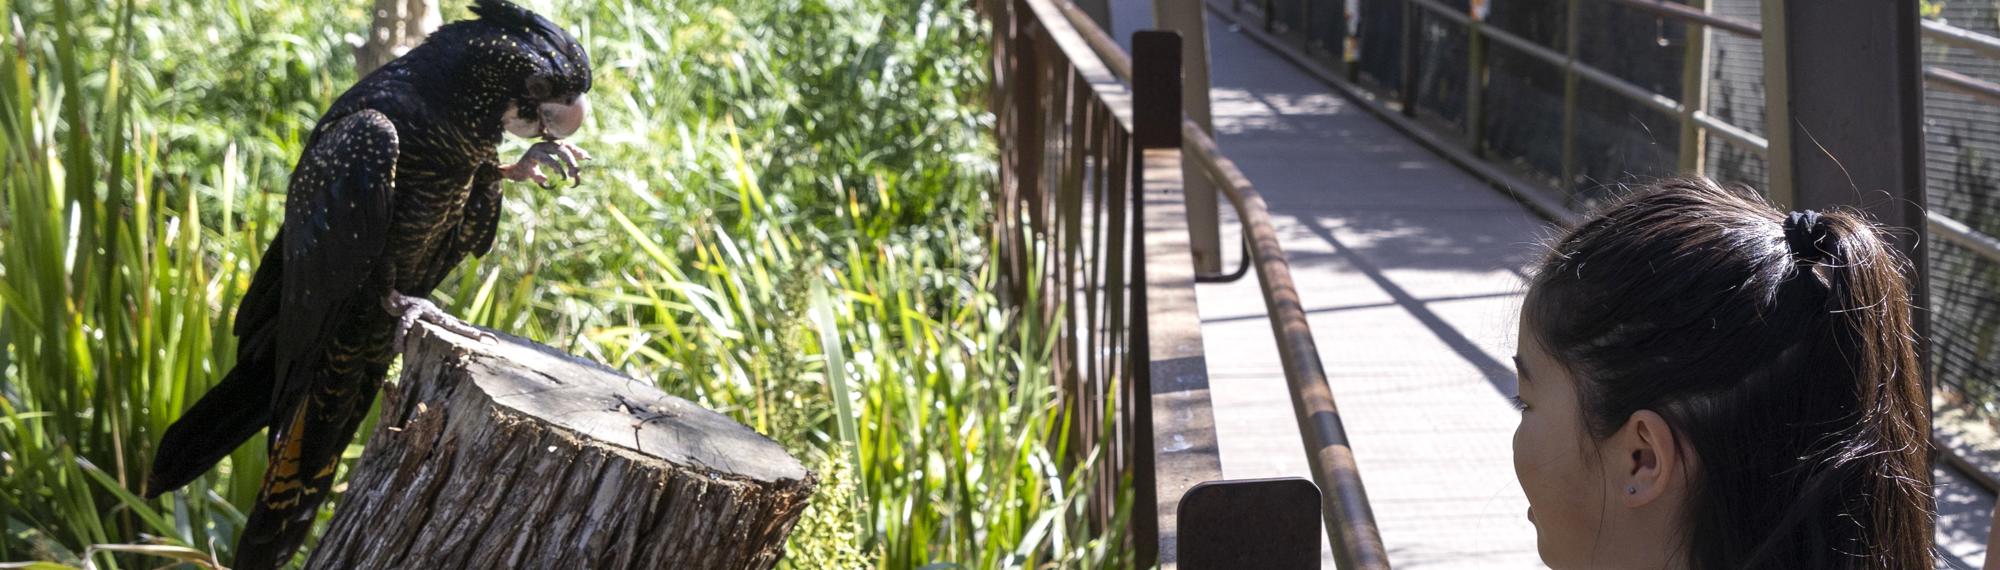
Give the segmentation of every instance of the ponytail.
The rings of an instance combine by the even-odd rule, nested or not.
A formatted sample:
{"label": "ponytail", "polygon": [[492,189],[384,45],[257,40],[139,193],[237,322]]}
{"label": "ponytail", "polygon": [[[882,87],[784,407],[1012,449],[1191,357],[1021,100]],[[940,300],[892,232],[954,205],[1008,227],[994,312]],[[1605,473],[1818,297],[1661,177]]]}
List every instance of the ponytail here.
{"label": "ponytail", "polygon": [[1781,214],[1753,193],[1691,178],[1670,180],[1622,199],[1559,239],[1535,272],[1524,311],[1530,334],[1576,377],[1580,409],[1588,435],[1600,442],[1641,409],[1658,412],[1696,459],[1689,499],[1682,509],[1689,564],[1695,568],[1930,568],[1933,527],[1927,408],[1911,322],[1907,261],[1891,247],[1882,230],[1852,209]]}
{"label": "ponytail", "polygon": [[1804,269],[1828,285],[1827,311],[1832,321],[1833,343],[1856,379],[1858,421],[1853,436],[1842,445],[1833,461],[1856,464],[1872,502],[1868,557],[1881,562],[1875,568],[1933,568],[1932,558],[1934,503],[1931,491],[1929,416],[1912,319],[1909,288],[1905,279],[1912,265],[1891,246],[1887,235],[1860,212],[1843,208],[1824,217],[1827,228],[1827,258]]}

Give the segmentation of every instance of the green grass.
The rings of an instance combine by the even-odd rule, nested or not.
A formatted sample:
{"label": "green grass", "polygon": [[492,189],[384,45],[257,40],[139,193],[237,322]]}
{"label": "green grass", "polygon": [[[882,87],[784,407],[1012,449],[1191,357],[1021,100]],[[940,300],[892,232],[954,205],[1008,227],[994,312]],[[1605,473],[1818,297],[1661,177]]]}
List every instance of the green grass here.
{"label": "green grass", "polygon": [[[1037,336],[988,293],[985,194],[995,168],[983,110],[985,30],[968,5],[945,0],[552,0],[528,3],[584,40],[596,61],[595,116],[576,140],[598,157],[578,187],[511,186],[496,256],[465,264],[437,295],[458,315],[609,363],[769,434],[822,474],[823,486],[788,545],[790,567],[1120,567],[1130,563],[1121,534],[1092,535],[1084,521],[1089,466],[1065,471],[1062,411],[1045,369],[1052,339]],[[0,360],[0,560],[149,568],[177,560],[225,561],[263,467],[260,437],[185,490],[150,502],[133,496],[159,433],[234,362],[229,318],[277,221],[285,179],[314,118],[354,78],[347,36],[365,28],[364,2],[0,0],[0,13],[21,24],[0,43]],[[463,17],[463,2],[445,1],[448,18]]]}

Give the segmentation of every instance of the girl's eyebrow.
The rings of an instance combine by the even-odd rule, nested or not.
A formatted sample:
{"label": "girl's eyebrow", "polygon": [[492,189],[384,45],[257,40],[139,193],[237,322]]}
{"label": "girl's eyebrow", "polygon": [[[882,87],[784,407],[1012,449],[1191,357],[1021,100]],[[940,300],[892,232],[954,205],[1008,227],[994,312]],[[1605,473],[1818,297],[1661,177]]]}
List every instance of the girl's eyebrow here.
{"label": "girl's eyebrow", "polygon": [[1511,357],[1516,367],[1517,373],[1517,377],[1521,383],[1529,383],[1532,379],[1525,364],[1523,359],[1517,354]]}

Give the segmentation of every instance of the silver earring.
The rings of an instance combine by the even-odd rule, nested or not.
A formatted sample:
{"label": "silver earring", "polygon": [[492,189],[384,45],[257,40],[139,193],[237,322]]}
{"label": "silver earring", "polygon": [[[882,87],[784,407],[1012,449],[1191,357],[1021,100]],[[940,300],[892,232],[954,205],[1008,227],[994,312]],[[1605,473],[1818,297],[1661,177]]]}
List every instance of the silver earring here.
{"label": "silver earring", "polygon": [[1636,495],[1637,491],[1636,486],[1628,486],[1627,491],[1628,495]]}

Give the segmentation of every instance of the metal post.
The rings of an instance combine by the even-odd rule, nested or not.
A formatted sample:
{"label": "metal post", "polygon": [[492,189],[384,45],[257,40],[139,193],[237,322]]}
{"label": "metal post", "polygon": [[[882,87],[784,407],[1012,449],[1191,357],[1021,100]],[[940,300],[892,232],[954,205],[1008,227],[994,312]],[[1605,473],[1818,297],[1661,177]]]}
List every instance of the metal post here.
{"label": "metal post", "polygon": [[[1145,29],[1133,35],[1133,97],[1133,152],[1142,154],[1149,149],[1167,149],[1180,147],[1180,125],[1183,109],[1180,61],[1182,54],[1181,38],[1176,33]],[[1143,565],[1160,559],[1160,536],[1173,528],[1158,525],[1173,506],[1161,501],[1177,501],[1178,497],[1158,497],[1158,468],[1153,439],[1155,420],[1152,416],[1153,376],[1143,371],[1134,380],[1142,397],[1135,400],[1135,445],[1142,464],[1134,481],[1138,504],[1151,506],[1153,512],[1135,512],[1132,519],[1137,530],[1139,562]],[[1141,244],[1136,254],[1149,257],[1144,191],[1157,189],[1144,187],[1155,177],[1140,174],[1135,180],[1142,181],[1139,192],[1134,192],[1136,242]],[[1142,289],[1140,307],[1134,316],[1146,326],[1141,337],[1147,345],[1163,323],[1152,322],[1151,291]],[[1166,265],[1142,264],[1134,279],[1145,288],[1156,271],[1176,272],[1184,270]],[[1137,354],[1142,369],[1158,357],[1149,346]],[[1145,174],[1153,174],[1156,169],[1147,169],[1144,159],[1132,162]],[[1165,333],[1179,332],[1169,325]]]}
{"label": "metal post", "polygon": [[1350,82],[1358,82],[1362,56],[1360,43],[1356,34],[1364,11],[1368,9],[1362,0],[1347,0],[1347,8],[1344,13],[1342,32],[1343,43],[1340,47],[1344,76]]}
{"label": "metal post", "polygon": [[1928,367],[1928,299],[1923,245],[1927,232],[1922,122],[1922,63],[1920,57],[1919,0],[1764,0],[1764,26],[1772,185],[1772,198],[1787,208],[1801,209],[1848,205],[1866,210],[1877,222],[1893,228],[1896,244],[1914,264],[1911,282],[1914,321],[1925,363]]}
{"label": "metal post", "polygon": [[[1138,254],[1144,258],[1138,276],[1141,332],[1135,332],[1144,344],[1134,353],[1141,363],[1132,383],[1145,397],[1139,408],[1144,418],[1136,424],[1137,442],[1144,465],[1135,476],[1135,493],[1147,512],[1134,512],[1134,525],[1154,531],[1152,538],[1140,533],[1137,566],[1144,567],[1156,562],[1171,569],[1179,532],[1176,522],[1181,497],[1196,484],[1222,478],[1219,457],[1215,454],[1214,417],[1209,398],[1206,360],[1202,350],[1201,324],[1195,305],[1195,274],[1183,223],[1187,220],[1182,195],[1182,103],[1181,70],[1182,38],[1170,31],[1142,31],[1133,36],[1132,118],[1134,147],[1140,158],[1135,205]],[[1160,441],[1188,442],[1186,446],[1159,446]]]}
{"label": "metal post", "polygon": [[1301,47],[1306,53],[1310,53],[1311,47],[1314,37],[1312,15],[1312,0],[1295,0],[1299,7],[1299,19],[1295,25],[1302,31]]}
{"label": "metal post", "polygon": [[1414,3],[1406,0],[1401,3],[1402,10],[1401,93],[1402,115],[1416,118],[1419,86],[1418,73],[1421,42],[1421,28],[1419,20],[1422,12]]}
{"label": "metal post", "polygon": [[1030,14],[1016,21],[1019,35],[1011,46],[1015,49],[1014,76],[1007,79],[1013,83],[1010,95],[1015,98],[1012,125],[1014,138],[1009,144],[1014,147],[1015,162],[1010,169],[1014,184],[1003,205],[1008,241],[1002,255],[1006,258],[1010,283],[1008,290],[1013,302],[1026,303],[1033,248],[1025,230],[1019,228],[1037,214],[1038,209],[1027,206],[1037,202],[1041,191],[1046,119],[1042,87],[1049,72],[1047,59],[1040,44],[1044,31]]}
{"label": "metal post", "polygon": [[1765,102],[1766,134],[1769,145],[1766,154],[1766,194],[1775,204],[1786,205],[1797,203],[1793,192],[1792,128],[1790,103],[1792,87],[1789,72],[1788,27],[1783,23],[1786,0],[1761,0],[1761,15]]}
{"label": "metal post", "polygon": [[1564,100],[1561,139],[1561,179],[1558,184],[1558,190],[1562,191],[1566,202],[1573,195],[1572,188],[1576,182],[1577,167],[1575,155],[1576,128],[1578,120],[1578,75],[1576,70],[1579,49],[1580,7],[1578,0],[1567,0],[1567,14],[1565,27]]}
{"label": "metal post", "polygon": [[[1154,0],[1155,25],[1162,29],[1180,33],[1182,54],[1180,62],[1182,98],[1187,119],[1193,121],[1209,134],[1213,134],[1210,92],[1208,45],[1206,40],[1204,3],[1184,0]],[[1219,273],[1222,269],[1219,206],[1216,188],[1195,163],[1186,163],[1183,183],[1189,215],[1190,238],[1197,272],[1205,274]]]}
{"label": "metal post", "polygon": [[1102,30],[1113,30],[1112,13],[1109,0],[1071,0],[1074,4],[1092,19]]}
{"label": "metal post", "polygon": [[1349,8],[1353,0],[1328,0],[1328,8],[1335,16],[1329,38],[1322,38],[1321,45],[1336,64],[1340,74],[1348,74],[1353,62],[1348,59],[1348,45],[1349,39],[1348,28],[1350,20],[1354,15]]}
{"label": "metal post", "polygon": [[1180,532],[1176,562],[1185,569],[1231,568],[1296,569],[1320,567],[1321,536],[1314,527],[1321,525],[1321,492],[1310,480],[1294,477],[1266,479],[1244,479],[1203,482],[1190,489],[1182,499],[1177,526]]}
{"label": "metal post", "polygon": [[[1710,37],[1708,26],[1683,21],[1685,44],[1683,54],[1683,68],[1681,101],[1684,111],[1679,120],[1681,128],[1679,155],[1679,168],[1684,174],[1701,175],[1705,173],[1706,141],[1706,132],[1694,119],[1695,114],[1704,109],[1708,92],[1707,78],[1709,70],[1709,61],[1708,57]],[[1685,0],[1687,7],[1708,12],[1708,0]]]}
{"label": "metal post", "polygon": [[1482,31],[1486,0],[1471,0],[1469,4],[1467,32],[1468,56],[1466,130],[1468,142],[1474,157],[1483,157],[1484,139],[1483,96],[1487,72],[1487,63],[1485,53],[1485,44]]}

